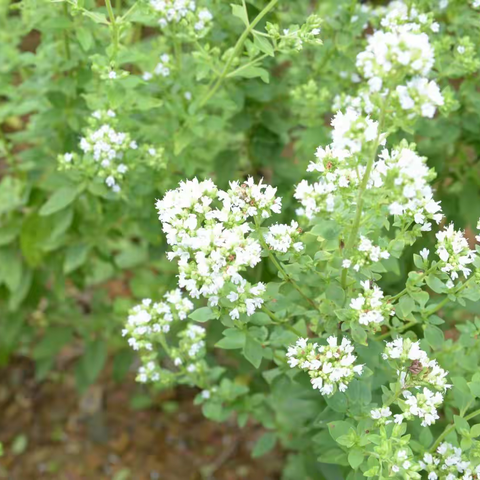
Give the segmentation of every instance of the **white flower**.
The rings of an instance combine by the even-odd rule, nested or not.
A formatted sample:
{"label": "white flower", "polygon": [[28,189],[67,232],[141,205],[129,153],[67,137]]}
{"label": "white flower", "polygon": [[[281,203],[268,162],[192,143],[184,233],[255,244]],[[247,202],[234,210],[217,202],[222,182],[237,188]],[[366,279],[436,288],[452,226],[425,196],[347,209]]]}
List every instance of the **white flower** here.
{"label": "white flower", "polygon": [[424,261],[427,261],[430,251],[426,248],[423,248],[419,253],[421,257],[422,257]]}
{"label": "white flower", "polygon": [[476,252],[470,249],[468,242],[462,231],[455,231],[452,223],[436,234],[437,239],[436,252],[442,262],[441,270],[448,275],[453,282],[458,278],[460,271],[466,277],[470,276],[471,270],[468,266],[475,260]]}
{"label": "white flower", "polygon": [[327,346],[320,346],[317,344],[308,344],[308,339],[304,338],[297,340],[296,344],[288,348],[287,355],[289,365],[293,368],[298,367],[308,372],[313,388],[318,390],[324,395],[331,395],[335,390],[346,391],[349,382],[353,379],[355,374],[361,375],[363,369],[363,365],[354,365],[356,358],[353,354],[354,349],[352,343],[347,339],[343,337],[339,345],[336,337],[332,336],[327,339]]}
{"label": "white flower", "polygon": [[294,241],[299,237],[300,232],[297,221],[292,221],[291,225],[279,224],[272,225],[264,236],[266,243],[270,246],[272,250],[282,253],[286,253],[290,250],[296,251],[300,251],[304,248],[302,243]]}
{"label": "white flower", "polygon": [[[426,352],[421,349],[419,342],[413,342],[409,339],[398,338],[387,343],[383,356],[384,359],[391,359],[396,361],[400,364],[398,372],[399,376],[403,376],[402,383],[405,383],[405,377],[408,376],[408,384],[416,386],[427,384],[436,389],[446,391],[450,386],[447,382],[447,378],[448,372],[442,369],[438,364],[436,360],[430,360]],[[415,368],[411,368],[414,362]]]}
{"label": "white flower", "polygon": [[376,325],[385,321],[393,312],[392,306],[390,304],[383,302],[383,291],[376,285],[370,286],[369,281],[361,283],[364,289],[364,293],[351,300],[350,305],[354,319],[363,325]]}

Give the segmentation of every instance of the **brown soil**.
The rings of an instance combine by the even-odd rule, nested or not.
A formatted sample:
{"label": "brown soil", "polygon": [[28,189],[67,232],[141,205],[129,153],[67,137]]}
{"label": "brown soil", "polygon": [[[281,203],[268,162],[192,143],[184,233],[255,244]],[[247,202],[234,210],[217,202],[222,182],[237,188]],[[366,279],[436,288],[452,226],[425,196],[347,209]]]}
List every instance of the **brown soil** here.
{"label": "brown soil", "polygon": [[279,480],[282,461],[281,452],[274,452],[256,461],[250,458],[251,447],[262,431],[251,425],[240,431],[233,420],[224,424],[216,424],[205,419],[198,408],[192,405],[192,391],[180,389],[155,396],[150,407],[142,410],[131,409],[131,399],[139,394],[139,388],[131,377],[119,385],[104,377],[80,398],[74,386],[74,380],[70,374],[40,383],[35,382],[33,366],[29,362],[21,360],[0,372],[0,440],[4,447],[4,456],[0,458],[0,479],[17,480],[104,480],[240,480],[244,478],[251,480]]}

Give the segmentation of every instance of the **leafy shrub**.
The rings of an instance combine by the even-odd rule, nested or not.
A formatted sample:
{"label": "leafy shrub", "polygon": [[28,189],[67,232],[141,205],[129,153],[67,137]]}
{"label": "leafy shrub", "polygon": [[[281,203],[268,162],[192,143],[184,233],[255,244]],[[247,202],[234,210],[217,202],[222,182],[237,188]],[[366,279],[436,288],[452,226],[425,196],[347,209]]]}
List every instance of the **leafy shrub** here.
{"label": "leafy shrub", "polygon": [[[355,2],[242,2],[231,7],[221,2],[151,2],[112,6],[108,0],[105,9],[79,2],[48,5],[25,1],[4,11],[10,26],[2,77],[6,100],[1,110],[6,169],[1,185],[2,296],[10,315],[2,320],[4,356],[19,345],[36,359],[39,379],[48,373],[61,346],[79,336],[85,340],[85,352],[75,367],[80,390],[95,381],[107,357],[107,348],[117,349],[114,371],[125,371],[132,357],[127,342],[140,359],[137,380],[157,390],[183,384],[200,389],[195,401],[210,420],[222,421],[235,414],[240,428],[251,419],[266,428],[252,453],[260,457],[280,443],[289,453],[283,478],[392,478],[467,479],[480,477],[478,411],[478,343],[479,259],[473,231],[479,217],[477,152],[478,110],[478,2],[459,0],[394,1],[385,6],[359,5]],[[42,38],[33,56],[22,43],[38,36]],[[163,237],[153,209],[155,196]]]}

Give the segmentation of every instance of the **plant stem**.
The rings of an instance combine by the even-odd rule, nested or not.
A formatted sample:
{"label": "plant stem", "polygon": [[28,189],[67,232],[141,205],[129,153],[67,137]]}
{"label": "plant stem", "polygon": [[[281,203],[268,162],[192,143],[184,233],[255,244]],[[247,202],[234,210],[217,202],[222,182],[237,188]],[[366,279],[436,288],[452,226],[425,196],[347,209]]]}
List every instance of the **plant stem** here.
{"label": "plant stem", "polygon": [[267,253],[270,259],[277,269],[283,278],[283,280],[291,284],[297,291],[311,306],[317,310],[319,309],[316,303],[309,297],[305,294],[295,281],[291,278],[277,259],[266,243],[262,234],[260,231],[260,224],[257,218],[255,216],[254,219],[257,231],[259,234],[259,238],[260,242]]}
{"label": "plant stem", "polygon": [[[430,452],[434,452],[446,436],[455,428],[455,424],[449,424],[444,430],[440,436],[437,439],[430,449]],[[480,409],[478,409],[463,418],[467,421],[472,419],[475,417],[480,415]]]}
{"label": "plant stem", "polygon": [[229,72],[234,59],[239,55],[247,38],[255,27],[266,14],[277,4],[279,0],[271,0],[257,16],[247,27],[237,41],[231,54],[228,59],[222,72],[217,78],[214,84],[200,102],[198,107],[202,108],[214,95],[218,90],[227,76]]}
{"label": "plant stem", "polygon": [[272,312],[265,306],[263,304],[262,309],[270,318],[275,324],[282,326],[286,328],[290,331],[295,334],[299,337],[303,337],[304,336],[293,327],[293,326],[286,322],[282,321]]}
{"label": "plant stem", "polygon": [[[389,92],[386,97],[381,110],[377,136],[372,149],[372,153],[368,161],[365,173],[359,188],[357,200],[357,206],[353,226],[345,248],[348,253],[354,246],[356,241],[363,211],[363,206],[364,200],[363,196],[368,184],[371,172],[376,158],[382,132],[384,125],[390,94]],[[341,280],[341,284],[344,289],[346,288],[348,269],[344,268],[342,272]]]}
{"label": "plant stem", "polygon": [[[447,295],[439,304],[427,311],[424,315],[425,319],[426,318],[432,315],[445,306],[450,300],[449,296]],[[459,293],[466,287],[473,276],[471,276],[462,286],[457,289],[454,293],[456,295]]]}
{"label": "plant stem", "polygon": [[[70,42],[67,29],[65,30],[63,35],[64,39],[65,57],[66,55],[67,60],[70,60],[71,58]],[[64,3],[63,6],[64,13],[68,18],[69,14],[68,11],[68,7],[66,3]]]}
{"label": "plant stem", "polygon": [[417,323],[416,321],[410,321],[410,322],[395,330],[391,330],[388,332],[380,336],[375,338],[376,341],[380,341],[391,336],[393,332],[394,333],[400,333],[406,330]]}
{"label": "plant stem", "polygon": [[119,42],[119,32],[118,25],[112,6],[111,0],[105,0],[105,3],[107,10],[110,22],[111,34],[113,47],[112,56],[112,60],[115,60],[118,52]]}
{"label": "plant stem", "polygon": [[226,78],[229,78],[234,76],[239,72],[259,62],[268,56],[270,55],[266,54],[263,54],[255,59],[241,66],[228,74]]}

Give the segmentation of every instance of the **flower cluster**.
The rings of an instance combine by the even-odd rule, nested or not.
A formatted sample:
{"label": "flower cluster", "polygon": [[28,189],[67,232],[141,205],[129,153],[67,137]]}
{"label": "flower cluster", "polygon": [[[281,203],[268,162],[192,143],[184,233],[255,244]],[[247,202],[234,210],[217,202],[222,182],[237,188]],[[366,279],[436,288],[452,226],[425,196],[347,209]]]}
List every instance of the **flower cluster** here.
{"label": "flower cluster", "polygon": [[420,469],[419,465],[415,462],[411,453],[410,454],[403,448],[396,451],[392,457],[393,465],[390,467],[394,477],[397,474],[401,475],[401,478],[410,479],[417,479],[421,478],[419,474],[415,473]]}
{"label": "flower cluster", "polygon": [[278,50],[285,53],[295,51],[299,51],[303,49],[304,45],[321,45],[322,41],[318,38],[321,31],[321,19],[318,15],[312,14],[307,19],[305,23],[301,26],[295,25],[282,29],[277,24],[267,23],[266,28],[267,32],[276,43]]}
{"label": "flower cluster", "polygon": [[290,225],[282,224],[277,224],[270,226],[267,233],[265,234],[264,239],[271,249],[277,252],[286,253],[290,251],[299,252],[305,247],[302,242],[297,240],[301,233],[297,221],[292,221]]}
{"label": "flower cluster", "polygon": [[135,350],[147,350],[151,351],[153,347],[152,342],[157,336],[169,332],[171,323],[175,320],[182,320],[186,319],[189,312],[195,307],[190,300],[183,297],[181,291],[178,289],[168,292],[164,297],[164,301],[160,302],[154,302],[150,299],[144,299],[141,303],[130,310],[125,328],[122,333],[123,336],[128,336],[128,344]]}
{"label": "flower cluster", "polygon": [[440,204],[433,199],[433,191],[429,183],[435,175],[433,171],[428,168],[425,158],[420,156],[411,149],[403,145],[390,151],[383,149],[375,166],[376,171],[380,174],[386,187],[387,194],[389,213],[400,217],[405,225],[413,222],[419,226],[421,231],[431,231],[431,221],[440,222],[443,217]]}
{"label": "flower cluster", "polygon": [[371,409],[370,414],[371,418],[375,420],[377,425],[384,425],[388,424],[392,422],[393,421],[388,419],[392,416],[392,413],[389,407],[380,407],[382,408]]}
{"label": "flower cluster", "polygon": [[178,366],[186,364],[186,370],[190,373],[197,371],[197,366],[195,365],[199,358],[203,357],[205,353],[205,341],[206,331],[203,327],[193,324],[189,324],[185,330],[181,331],[178,336],[180,337],[179,348],[172,351],[172,356],[174,359],[174,364]]}
{"label": "flower cluster", "polygon": [[[340,120],[346,120],[353,111],[361,123],[371,121],[367,118],[357,116],[353,110],[347,108],[347,114],[343,115],[339,112],[333,121],[337,127],[333,132],[335,142],[325,148],[318,147],[315,155],[318,161],[310,162],[307,172],[319,172],[320,176],[317,182],[312,184],[303,179],[296,187],[294,197],[301,203],[302,208],[297,210],[297,214],[312,218],[322,211],[333,212],[335,208],[336,198],[346,198],[352,194],[352,190],[356,188],[360,182],[365,171],[365,167],[358,164],[358,160],[349,149],[354,150],[360,147],[362,141],[361,137],[366,131],[349,130],[347,124],[349,120],[344,123]],[[373,171],[366,188],[381,185],[379,176]],[[342,131],[337,132],[337,128]]]}
{"label": "flower cluster", "polygon": [[357,252],[348,259],[344,259],[342,265],[343,268],[350,268],[353,264],[353,269],[358,272],[364,266],[381,261],[383,259],[388,259],[390,256],[388,250],[382,249],[378,246],[375,246],[371,240],[362,235],[360,238],[360,242],[357,248]]}
{"label": "flower cluster", "polygon": [[377,139],[379,135],[378,128],[378,123],[368,117],[363,116],[360,112],[353,108],[347,108],[345,112],[338,111],[331,122],[333,129],[332,133],[333,147],[340,150],[347,150],[353,153],[357,153],[361,151],[365,143],[372,142]]}
{"label": "flower cluster", "polygon": [[[233,319],[238,319],[241,313],[245,313],[249,316],[253,315],[257,309],[261,308],[264,302],[263,295],[266,290],[266,285],[260,282],[253,286],[240,277],[236,285],[236,289],[231,291],[227,296],[227,299],[233,304],[233,308],[230,312],[230,317]],[[210,297],[209,302],[210,305],[215,306],[218,302],[218,297]]]}
{"label": "flower cluster", "polygon": [[239,314],[245,312],[250,316],[263,302],[261,296],[265,290],[263,283],[252,287],[240,274],[243,270],[253,267],[260,262],[261,244],[248,234],[253,230],[247,220],[254,219],[258,222],[281,210],[281,200],[275,196],[276,189],[249,178],[245,183],[231,182],[229,191],[219,190],[210,179],[200,182],[196,179],[181,183],[179,188],[166,193],[162,200],[157,201],[157,208],[168,243],[173,248],[167,255],[170,260],[177,258],[179,267],[179,286],[186,289],[191,296],[195,298],[202,296],[209,299],[210,305],[216,305],[229,294],[228,299],[232,304],[231,317],[237,319]]}
{"label": "flower cluster", "polygon": [[480,465],[474,467],[470,461],[466,457],[463,453],[461,448],[456,447],[446,442],[438,446],[435,454],[425,453],[424,458],[419,462],[420,468],[428,473],[428,480],[454,480],[459,479],[468,480],[472,480],[473,476],[480,477]]}
{"label": "flower cluster", "polygon": [[[438,418],[437,407],[443,403],[443,394],[438,391],[434,392],[424,385],[429,385],[435,390],[446,390],[451,386],[447,384],[446,377],[448,373],[439,366],[435,360],[430,360],[425,351],[421,350],[418,342],[413,342],[409,339],[398,338],[388,343],[383,354],[384,359],[394,360],[397,370],[404,400],[399,400],[398,403],[404,413],[395,415],[394,419],[395,423],[401,423],[404,419],[409,420],[415,417],[420,417],[422,426],[428,426],[434,423]],[[408,389],[414,389],[413,393]]]}
{"label": "flower cluster", "polygon": [[421,349],[418,341],[413,343],[410,339],[397,338],[391,342],[387,343],[384,353],[382,355],[384,359],[394,360],[399,368],[399,376],[403,387],[408,388],[415,386],[427,384],[438,390],[445,390],[450,388],[446,378],[448,372],[442,369],[438,364],[436,360],[430,360],[426,352]]}
{"label": "flower cluster", "polygon": [[421,421],[421,426],[429,426],[439,419],[439,416],[437,412],[437,407],[443,403],[443,395],[439,392],[433,392],[425,387],[421,392],[417,392],[415,396],[409,390],[402,392],[406,400],[399,402],[404,414],[395,415],[395,423],[401,423],[404,419],[409,420],[417,416]]}
{"label": "flower cluster", "polygon": [[354,320],[363,325],[378,325],[385,321],[390,315],[394,315],[393,307],[389,304],[383,301],[383,291],[376,285],[371,286],[369,281],[360,282],[364,290],[364,293],[351,300],[350,306],[353,311],[354,316]]}
{"label": "flower cluster", "polygon": [[378,30],[372,35],[368,37],[366,49],[358,54],[356,64],[358,69],[367,80],[372,92],[377,92],[381,90],[384,84],[401,77],[428,75],[434,64],[434,52],[427,34],[414,32],[406,25],[392,31]]}
{"label": "flower cluster", "polygon": [[427,79],[422,77],[416,77],[409,81],[406,86],[401,85],[397,86],[396,91],[402,110],[411,111],[413,116],[417,114],[432,119],[436,112],[437,107],[444,105],[444,99],[436,82]]}
{"label": "flower cluster", "polygon": [[386,30],[395,31],[400,27],[407,28],[415,32],[424,31],[424,32],[431,31],[435,33],[439,31],[440,27],[438,23],[433,20],[432,14],[420,13],[414,5],[407,5],[403,0],[393,0],[385,7],[378,7],[376,12],[381,18],[380,25]]}
{"label": "flower cluster", "polygon": [[154,68],[153,73],[149,72],[144,72],[142,76],[143,80],[148,81],[152,79],[154,75],[157,76],[166,77],[170,76],[171,71],[170,56],[164,53],[164,54],[160,55],[160,60]]}
{"label": "flower cluster", "polygon": [[455,231],[452,223],[436,234],[437,240],[436,251],[442,263],[441,271],[449,275],[452,282],[458,278],[460,271],[466,277],[470,276],[471,270],[468,266],[475,260],[476,252],[470,249],[467,240],[462,231]]}
{"label": "flower cluster", "polygon": [[210,11],[204,8],[199,10],[195,1],[193,0],[150,0],[150,5],[152,8],[160,17],[158,21],[159,25],[163,28],[172,23],[178,23],[183,20],[185,20],[194,26],[195,31],[203,31],[211,22],[213,17]]}
{"label": "flower cluster", "polygon": [[59,168],[66,170],[75,169],[83,172],[90,176],[99,177],[113,192],[117,193],[121,191],[120,182],[131,167],[136,168],[136,163],[132,161],[134,157],[144,157],[148,158],[146,163],[152,166],[163,164],[163,150],[158,150],[148,145],[144,145],[140,148],[135,140],[127,133],[115,130],[116,115],[113,110],[93,112],[89,120],[90,126],[85,132],[85,136],[80,139],[79,147],[83,155],[68,152],[58,157]]}
{"label": "flower cluster", "polygon": [[304,338],[299,339],[296,344],[288,348],[287,356],[289,365],[293,368],[297,366],[308,373],[311,378],[311,382],[314,389],[318,389],[323,395],[331,395],[337,390],[344,392],[347,388],[349,382],[353,379],[355,374],[361,375],[363,371],[363,365],[354,365],[356,357],[353,353],[354,349],[352,343],[344,337],[339,345],[336,336],[332,336],[327,339],[327,345],[309,344],[308,339]]}

